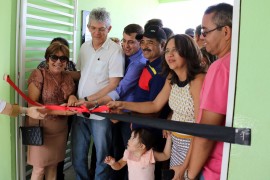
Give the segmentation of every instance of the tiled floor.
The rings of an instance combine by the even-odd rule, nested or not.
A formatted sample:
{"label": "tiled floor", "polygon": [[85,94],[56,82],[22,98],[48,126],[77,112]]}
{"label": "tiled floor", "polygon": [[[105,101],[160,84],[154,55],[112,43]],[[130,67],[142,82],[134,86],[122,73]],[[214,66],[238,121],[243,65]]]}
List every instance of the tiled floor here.
{"label": "tiled floor", "polygon": [[[64,171],[65,176],[65,180],[75,180],[75,174],[73,166],[70,166],[69,168]],[[88,159],[89,164],[91,160],[91,154],[89,154]],[[89,166],[90,168],[90,163]]]}
{"label": "tiled floor", "polygon": [[[70,166],[69,168],[64,171],[65,176],[65,180],[75,180],[75,174],[73,166]],[[91,151],[89,151],[88,158],[88,162],[90,163],[91,159]],[[91,142],[90,148],[91,150],[92,148],[92,144]],[[92,142],[94,141],[90,141]],[[89,165],[90,168],[90,164]]]}

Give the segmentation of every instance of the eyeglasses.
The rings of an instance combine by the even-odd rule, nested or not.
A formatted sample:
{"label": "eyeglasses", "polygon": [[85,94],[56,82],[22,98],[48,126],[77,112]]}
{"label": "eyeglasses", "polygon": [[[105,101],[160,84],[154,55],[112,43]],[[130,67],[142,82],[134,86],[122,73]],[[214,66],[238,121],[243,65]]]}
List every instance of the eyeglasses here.
{"label": "eyeglasses", "polygon": [[54,62],[55,62],[59,59],[61,63],[64,63],[69,61],[69,58],[66,56],[60,56],[54,55],[50,55],[49,58]]}
{"label": "eyeglasses", "polygon": [[211,30],[205,31],[202,29],[201,32],[202,36],[204,37],[208,36],[206,35],[209,34],[209,33],[221,28],[225,27],[223,26],[217,26],[217,27]]}

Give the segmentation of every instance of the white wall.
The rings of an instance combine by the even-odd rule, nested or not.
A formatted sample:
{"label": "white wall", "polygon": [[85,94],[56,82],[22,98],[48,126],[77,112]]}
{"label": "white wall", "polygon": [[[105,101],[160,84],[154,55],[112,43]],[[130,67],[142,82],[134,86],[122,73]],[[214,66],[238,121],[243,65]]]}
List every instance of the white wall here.
{"label": "white wall", "polygon": [[163,3],[159,5],[158,6],[154,12],[153,17],[156,17],[162,19],[164,27],[168,27],[172,29],[173,30],[175,34],[184,33],[187,28],[193,28],[195,29],[200,23],[201,25],[201,20],[204,12],[208,6],[223,2],[225,2],[233,5],[234,0],[190,0],[186,1],[176,2],[167,3]]}

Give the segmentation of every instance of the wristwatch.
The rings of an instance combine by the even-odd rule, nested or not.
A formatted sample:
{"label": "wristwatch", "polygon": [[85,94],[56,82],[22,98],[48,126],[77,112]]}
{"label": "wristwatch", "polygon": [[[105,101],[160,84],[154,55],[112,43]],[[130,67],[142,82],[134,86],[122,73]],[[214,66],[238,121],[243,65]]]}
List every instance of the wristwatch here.
{"label": "wristwatch", "polygon": [[88,97],[87,96],[83,98],[85,99],[83,100],[88,101]]}
{"label": "wristwatch", "polygon": [[98,101],[96,100],[92,101],[94,102],[94,108],[100,107],[99,106]]}

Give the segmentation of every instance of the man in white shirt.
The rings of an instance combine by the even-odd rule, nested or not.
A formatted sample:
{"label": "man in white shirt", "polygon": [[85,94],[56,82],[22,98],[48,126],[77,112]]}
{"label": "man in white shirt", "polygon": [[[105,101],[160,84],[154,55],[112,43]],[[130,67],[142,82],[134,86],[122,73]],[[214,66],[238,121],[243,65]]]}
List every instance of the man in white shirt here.
{"label": "man in white shirt", "polygon": [[[83,101],[90,101],[98,107],[98,99],[106,95],[116,88],[124,72],[124,55],[120,45],[117,44],[108,38],[108,34],[111,29],[111,22],[109,13],[103,8],[98,8],[91,11],[89,18],[88,29],[92,35],[92,40],[86,42],[82,45],[79,56],[77,67],[80,71],[80,77],[78,91],[79,104]],[[89,118],[79,116],[73,121],[72,130],[72,160],[76,175],[76,180],[86,179],[90,179],[88,171],[88,153],[90,144],[91,136],[93,136],[97,154],[97,158],[95,176],[95,180],[100,180],[109,179],[109,166],[103,162],[105,158],[109,153],[112,138],[111,131],[111,121],[107,120],[102,117],[91,114]]]}

